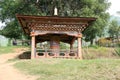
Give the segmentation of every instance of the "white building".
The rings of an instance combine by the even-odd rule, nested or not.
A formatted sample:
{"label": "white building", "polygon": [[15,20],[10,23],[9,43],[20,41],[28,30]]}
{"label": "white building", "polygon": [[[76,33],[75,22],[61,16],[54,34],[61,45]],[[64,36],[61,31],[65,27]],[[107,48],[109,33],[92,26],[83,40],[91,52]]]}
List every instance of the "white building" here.
{"label": "white building", "polygon": [[0,46],[7,46],[8,43],[8,39],[5,37],[0,35]]}

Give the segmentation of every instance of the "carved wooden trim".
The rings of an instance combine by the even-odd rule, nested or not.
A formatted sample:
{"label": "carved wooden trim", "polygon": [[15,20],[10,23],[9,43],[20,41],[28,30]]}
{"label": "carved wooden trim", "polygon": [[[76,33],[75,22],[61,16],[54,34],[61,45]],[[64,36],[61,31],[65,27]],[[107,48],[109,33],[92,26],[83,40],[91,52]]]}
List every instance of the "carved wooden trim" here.
{"label": "carved wooden trim", "polygon": [[35,36],[35,32],[31,32],[30,36]]}
{"label": "carved wooden trim", "polygon": [[82,34],[78,34],[77,36],[78,38],[82,38]]}

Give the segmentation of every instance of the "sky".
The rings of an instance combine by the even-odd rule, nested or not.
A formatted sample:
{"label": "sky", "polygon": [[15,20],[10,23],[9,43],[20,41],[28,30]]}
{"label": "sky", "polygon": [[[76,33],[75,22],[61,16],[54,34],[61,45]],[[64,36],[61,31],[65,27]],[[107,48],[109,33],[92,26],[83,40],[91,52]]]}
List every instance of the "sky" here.
{"label": "sky", "polygon": [[[107,1],[111,2],[111,6],[108,11],[110,14],[110,15],[119,16],[120,18],[120,13],[119,15],[115,12],[120,11],[120,0],[109,0]],[[0,21],[0,30],[2,25],[3,26],[6,24],[2,24]]]}
{"label": "sky", "polygon": [[110,15],[119,16],[120,18],[120,14],[118,14],[115,12],[120,11],[120,0],[109,0],[107,1],[111,2],[111,6],[108,11],[110,14]]}

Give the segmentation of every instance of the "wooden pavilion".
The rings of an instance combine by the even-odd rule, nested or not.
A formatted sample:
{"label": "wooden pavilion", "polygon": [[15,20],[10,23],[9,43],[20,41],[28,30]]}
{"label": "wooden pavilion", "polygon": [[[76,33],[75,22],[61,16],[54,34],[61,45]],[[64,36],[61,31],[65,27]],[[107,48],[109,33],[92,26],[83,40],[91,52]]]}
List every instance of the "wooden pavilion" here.
{"label": "wooden pavilion", "polygon": [[[96,18],[90,17],[68,17],[50,16],[39,16],[21,15],[16,15],[17,18],[23,29],[25,33],[31,36],[31,59],[36,58],[43,58],[48,57],[57,58],[61,57],[66,58],[77,58],[82,59],[81,44],[82,33],[92,22],[96,20]],[[46,50],[37,50],[36,48],[36,44],[45,41],[49,41],[50,43],[50,49]],[[70,49],[68,50],[61,50],[60,47],[60,41],[66,43],[70,44]],[[76,39],[78,42],[78,47],[75,51],[73,48],[73,44]]]}

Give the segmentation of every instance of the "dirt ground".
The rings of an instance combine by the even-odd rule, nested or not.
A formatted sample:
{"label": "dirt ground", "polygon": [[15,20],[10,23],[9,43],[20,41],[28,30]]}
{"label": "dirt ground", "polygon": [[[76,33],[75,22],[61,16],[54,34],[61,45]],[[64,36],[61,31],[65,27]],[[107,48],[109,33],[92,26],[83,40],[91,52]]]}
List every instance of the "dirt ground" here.
{"label": "dirt ground", "polygon": [[20,54],[25,50],[23,49],[17,49],[15,52],[15,53],[4,54],[0,55],[0,80],[34,80],[38,79],[34,76],[24,74],[13,67],[13,64],[15,64],[15,62],[6,62],[10,59],[12,59]]}

